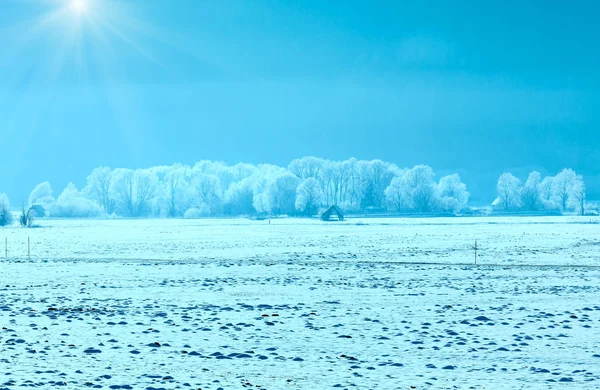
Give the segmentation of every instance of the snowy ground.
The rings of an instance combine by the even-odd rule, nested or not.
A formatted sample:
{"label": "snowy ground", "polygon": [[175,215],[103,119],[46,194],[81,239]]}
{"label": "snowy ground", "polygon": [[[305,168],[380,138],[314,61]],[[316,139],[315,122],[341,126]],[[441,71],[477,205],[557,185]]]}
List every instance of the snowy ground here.
{"label": "snowy ground", "polygon": [[[9,259],[2,262],[0,278],[0,387],[79,388],[204,389],[301,389],[516,388],[600,388],[600,267],[600,226],[588,218],[353,219],[343,223],[297,220],[250,221],[246,220],[40,221],[40,229],[0,229],[0,239],[8,238]],[[474,240],[481,247],[477,266],[472,265]],[[31,260],[27,259],[27,237],[31,243]]]}

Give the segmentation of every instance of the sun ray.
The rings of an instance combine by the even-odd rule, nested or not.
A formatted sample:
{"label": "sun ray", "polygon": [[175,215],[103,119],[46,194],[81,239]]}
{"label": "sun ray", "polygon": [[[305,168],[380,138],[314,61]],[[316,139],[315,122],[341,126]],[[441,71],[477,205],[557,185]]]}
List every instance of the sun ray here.
{"label": "sun ray", "polygon": [[100,20],[113,34],[117,36],[131,47],[148,59],[165,70],[168,70],[166,66],[148,52],[138,44],[132,39],[128,37],[116,26],[108,20]]}
{"label": "sun ray", "polygon": [[[12,67],[14,75],[10,80],[22,80],[24,76],[27,83],[19,82],[27,89],[40,87],[45,88],[52,88],[62,82],[88,84],[89,80],[108,82],[113,79],[128,77],[125,63],[119,64],[125,50],[137,53],[148,62],[169,73],[167,65],[144,42],[156,29],[140,18],[139,5],[115,0],[19,0],[25,9],[30,9],[33,16],[12,25],[0,27],[1,36],[16,37],[0,47],[0,64],[10,65],[25,58],[27,66],[18,68]],[[31,62],[33,50],[37,55],[36,63]]]}

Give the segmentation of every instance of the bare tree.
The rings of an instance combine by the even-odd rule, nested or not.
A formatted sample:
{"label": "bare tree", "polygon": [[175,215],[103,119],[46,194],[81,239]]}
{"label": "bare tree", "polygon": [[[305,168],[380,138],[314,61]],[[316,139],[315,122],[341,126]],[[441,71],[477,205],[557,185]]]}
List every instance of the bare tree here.
{"label": "bare tree", "polygon": [[28,228],[32,227],[35,219],[35,213],[33,209],[31,208],[27,208],[23,203],[21,206],[21,213],[19,217],[19,222],[22,227]]}

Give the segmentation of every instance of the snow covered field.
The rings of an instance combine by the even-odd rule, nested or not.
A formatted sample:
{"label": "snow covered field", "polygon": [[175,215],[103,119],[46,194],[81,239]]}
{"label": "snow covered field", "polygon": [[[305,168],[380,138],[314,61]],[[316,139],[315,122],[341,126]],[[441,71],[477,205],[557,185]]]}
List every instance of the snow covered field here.
{"label": "snow covered field", "polygon": [[[39,229],[0,229],[0,239],[8,238],[9,259],[2,262],[0,287],[0,389],[27,385],[40,388],[100,388],[303,389],[512,388],[600,388],[600,267],[600,226],[588,218],[554,217],[550,218],[355,219],[340,223],[326,223],[315,220],[275,219],[270,222],[243,220],[40,221]],[[475,239],[480,247],[477,266],[472,265]],[[27,259],[27,237],[31,243],[31,260]]]}

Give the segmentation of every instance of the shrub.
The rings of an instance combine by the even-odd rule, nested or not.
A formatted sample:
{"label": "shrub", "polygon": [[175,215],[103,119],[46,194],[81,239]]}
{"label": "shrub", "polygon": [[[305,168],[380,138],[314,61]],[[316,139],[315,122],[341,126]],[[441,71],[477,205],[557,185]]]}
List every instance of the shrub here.
{"label": "shrub", "polygon": [[0,227],[8,226],[12,224],[13,222],[13,217],[9,209],[0,204]]}
{"label": "shrub", "polygon": [[22,206],[21,207],[21,213],[19,218],[19,222],[22,227],[29,228],[33,226],[33,224],[35,216],[35,213],[31,208],[27,209],[24,205]]}
{"label": "shrub", "polygon": [[0,194],[0,227],[5,226],[11,225],[13,222],[13,217],[11,212],[10,211],[10,206],[8,198],[5,194]]}
{"label": "shrub", "polygon": [[207,206],[203,205],[200,205],[200,207],[192,208],[188,209],[184,214],[184,218],[187,219],[198,219],[210,215],[210,210]]}

